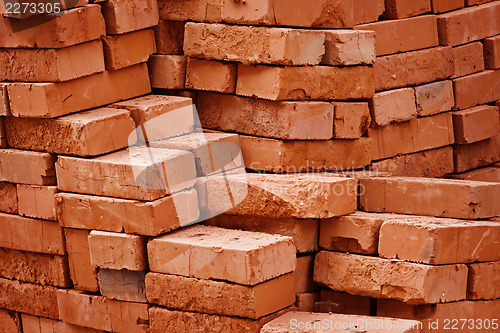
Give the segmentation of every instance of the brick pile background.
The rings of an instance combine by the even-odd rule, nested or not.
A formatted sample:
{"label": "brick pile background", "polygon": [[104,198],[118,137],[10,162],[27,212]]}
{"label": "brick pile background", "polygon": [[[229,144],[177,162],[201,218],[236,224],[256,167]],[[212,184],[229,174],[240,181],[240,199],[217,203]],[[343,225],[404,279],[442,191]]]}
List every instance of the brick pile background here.
{"label": "brick pile background", "polygon": [[[0,301],[0,332],[288,332],[290,318],[306,320],[389,317],[392,323],[424,322],[421,332],[448,332],[455,318],[460,332],[499,332],[500,287],[500,1],[450,0],[245,0],[123,0],[93,1],[78,0],[58,15],[9,18],[4,3],[0,3]],[[233,161],[218,161],[217,148],[238,144],[242,152]],[[137,181],[137,167],[165,186],[147,189]],[[420,332],[412,328],[393,332]],[[211,217],[201,223],[181,227]]]}

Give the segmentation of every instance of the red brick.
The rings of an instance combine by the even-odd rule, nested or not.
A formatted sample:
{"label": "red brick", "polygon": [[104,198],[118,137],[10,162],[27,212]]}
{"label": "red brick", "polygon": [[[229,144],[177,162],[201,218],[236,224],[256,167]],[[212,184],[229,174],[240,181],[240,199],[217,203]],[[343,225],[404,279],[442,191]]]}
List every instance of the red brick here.
{"label": "red brick", "polygon": [[388,172],[393,176],[416,177],[421,177],[440,178],[447,174],[452,173],[454,169],[453,160],[453,150],[452,146],[445,146],[445,147],[427,150],[407,155],[401,155],[388,159],[376,161],[371,164],[372,169],[381,172]]}
{"label": "red brick", "polygon": [[372,143],[371,139],[365,138],[354,140],[291,141],[285,140],[278,140],[240,135],[240,143],[246,167],[251,169],[268,171],[293,173],[298,172],[305,172],[313,170],[332,171],[351,170],[366,166],[371,163]]}
{"label": "red brick", "polygon": [[[55,178],[55,170],[54,166],[55,162],[55,158],[52,154],[10,149],[0,149],[0,180],[15,183],[41,185],[54,185],[56,181]],[[27,164],[31,167],[26,168]]]}
{"label": "red brick", "polygon": [[98,39],[105,34],[105,25],[104,20],[101,14],[99,5],[86,5],[86,6],[65,11],[60,15],[54,19],[48,20],[43,15],[31,17],[29,20],[13,20],[6,17],[0,16],[0,47],[5,48],[60,48],[82,43],[93,40]]}
{"label": "red brick", "polygon": [[221,0],[215,0],[159,0],[158,3],[160,16],[161,20],[174,21],[191,21],[214,22],[221,22]]}
{"label": "red brick", "polygon": [[8,213],[13,214],[18,214],[18,205],[17,188],[15,184],[3,182],[0,182],[0,212]]}
{"label": "red brick", "polygon": [[426,13],[431,11],[431,0],[420,0],[416,1],[412,0],[386,0],[385,6],[386,8],[384,15],[388,18],[393,19],[401,19],[415,16]]}
{"label": "red brick", "polygon": [[500,99],[500,69],[496,70],[486,70],[482,72],[466,76],[453,80],[455,96],[455,109],[463,109],[472,107],[479,104],[484,104],[496,101],[496,100]]}
{"label": "red brick", "polygon": [[465,0],[466,7],[467,6],[474,6],[474,5],[486,3],[494,1],[495,0]]}
{"label": "red brick", "polygon": [[89,231],[87,230],[64,228],[65,239],[66,243],[66,249],[68,254],[70,274],[75,289],[91,291],[99,291],[98,283],[95,269],[91,264],[90,253],[88,239]]}
{"label": "red brick", "polygon": [[319,298],[320,298],[319,292],[308,292],[304,293],[297,293],[296,295],[296,299],[295,303],[297,307],[297,311],[306,312],[314,312],[316,303],[319,302]]}
{"label": "red brick", "polygon": [[454,98],[452,81],[447,80],[445,81],[441,81],[415,87],[414,86],[415,94],[415,98],[417,110],[419,116],[427,116],[451,110],[454,105]]}
{"label": "red brick", "polygon": [[438,26],[440,45],[449,45],[453,46],[467,43],[471,41],[480,40],[484,38],[494,36],[500,33],[500,23],[497,18],[500,14],[500,3],[495,2],[482,5],[475,7],[465,8],[438,16]]}
{"label": "red brick", "polygon": [[[0,116],[9,116],[10,114],[10,108],[7,91],[7,87],[9,83],[0,83]],[[1,136],[3,137],[6,135],[4,134]],[[0,118],[3,119],[5,118]]]}
{"label": "red brick", "polygon": [[453,119],[455,139],[455,144],[465,144],[472,143],[493,137],[500,133],[500,124],[499,120],[500,116],[499,107],[493,106],[483,105],[460,111],[456,111],[452,113]]}
{"label": "red brick", "polygon": [[231,94],[234,94],[236,89],[236,83],[237,63],[229,63],[217,61],[210,61],[192,58],[189,58],[187,63],[186,76],[186,88],[207,91],[213,91]]}
{"label": "red brick", "polygon": [[146,239],[140,236],[121,233],[114,233],[94,230],[90,232],[88,239],[91,261],[92,265],[97,267],[118,270],[125,269],[133,271],[142,271],[147,269],[148,263],[146,249]]}
{"label": "red brick", "polygon": [[197,193],[194,189],[176,193],[171,196],[148,202],[144,202],[132,200],[65,193],[59,193],[55,196],[58,203],[58,215],[60,224],[65,227],[81,229],[91,229],[115,232],[123,232],[151,236],[155,236],[175,229],[179,227],[196,221],[199,216]]}
{"label": "red brick", "polygon": [[359,139],[365,134],[371,122],[370,111],[368,103],[360,102],[334,102],[333,104],[335,108],[333,123],[334,124],[333,137],[337,139]]}
{"label": "red brick", "polygon": [[[431,82],[448,78],[453,75],[454,70],[453,57],[453,52],[451,47],[437,47],[428,49],[397,54],[377,58],[377,60],[374,66],[376,74],[376,91],[386,90],[395,88],[421,84]],[[406,68],[402,72],[401,68]]]}
{"label": "red brick", "polygon": [[380,16],[382,15],[385,10],[385,0],[353,0],[354,10],[354,24],[360,24],[377,21]]}
{"label": "red brick", "polygon": [[368,297],[361,296],[348,294],[343,292],[335,291],[328,289],[320,289],[320,302],[327,306],[335,306],[340,307],[341,313],[347,314],[366,315],[371,315],[371,307],[372,299]]}
{"label": "red brick", "polygon": [[128,111],[108,108],[101,108],[52,119],[8,117],[6,121],[7,137],[11,147],[28,150],[43,151],[56,154],[64,154],[82,156],[92,156],[99,155],[123,148],[135,143],[135,124]]}
{"label": "red brick", "polygon": [[104,51],[104,58],[107,70],[114,70],[144,62],[146,62],[151,54],[156,53],[155,39],[153,30],[149,29],[136,31],[120,35],[108,35],[103,37],[102,39]]}
{"label": "red brick", "polygon": [[[245,285],[254,285],[294,271],[296,266],[296,251],[291,238],[275,235],[245,231],[233,230],[209,226],[196,225],[188,228],[184,228],[169,234],[148,241],[148,257],[151,271],[197,278],[223,280]],[[266,258],[264,265],[261,258]],[[246,240],[242,244],[242,238]]]}
{"label": "red brick", "polygon": [[184,89],[185,85],[187,62],[187,58],[180,55],[153,55],[149,57],[148,66],[150,72],[151,84],[152,88],[171,89]]}
{"label": "red brick", "polygon": [[309,255],[299,256],[297,258],[297,265],[296,269],[294,273],[295,279],[295,291],[297,294],[301,293],[305,293],[312,292],[318,290],[318,286],[313,280],[314,253]]}
{"label": "red brick", "polygon": [[256,64],[260,63],[280,65],[316,65],[320,63],[325,52],[325,33],[315,30],[305,30],[282,28],[254,27],[230,25],[197,23],[188,22],[185,27],[184,52],[186,56],[211,60],[236,61],[247,64]]}
{"label": "red brick", "polygon": [[417,114],[414,89],[412,88],[404,88],[402,89],[398,89],[376,93],[370,101],[370,108],[372,121],[379,126],[385,126],[392,123],[404,122],[405,121],[417,118]]}
{"label": "red brick", "polygon": [[132,302],[147,303],[147,300],[145,292],[145,279],[146,271],[133,271],[125,269],[119,270],[100,268],[98,273],[99,289],[102,295],[108,298],[123,301]]}
{"label": "red brick", "polygon": [[465,299],[467,286],[467,267],[463,265],[454,265],[434,266],[411,263],[397,260],[390,260],[381,258],[334,252],[321,251],[316,256],[314,271],[314,277],[315,281],[334,290],[347,292],[356,295],[401,300],[408,304],[423,304],[455,301]]}
{"label": "red brick", "polygon": [[407,122],[392,124],[381,127],[373,127],[368,129],[368,136],[373,139],[373,145],[372,160],[378,160],[393,157],[400,154],[408,154],[435,148],[452,144],[454,142],[452,118],[451,113],[443,113],[437,115],[414,119]]}
{"label": "red brick", "polygon": [[8,89],[11,111],[14,116],[27,117],[52,118],[83,110],[97,107],[122,100],[149,93],[151,91],[146,64],[140,64],[115,71],[108,71],[66,82],[52,83],[17,83],[9,84]]}
{"label": "red brick", "polygon": [[103,333],[103,331],[99,331],[89,328],[78,326],[55,320],[23,314],[21,315],[22,323],[23,333],[43,333],[47,332],[58,333],[62,333],[66,332],[71,333]]}
{"label": "red brick", "polygon": [[493,166],[491,167],[487,167],[476,169],[466,172],[452,175],[448,175],[447,178],[455,179],[470,180],[474,181],[491,182],[500,182],[500,168]]}
{"label": "red brick", "polygon": [[[366,190],[361,194],[359,204],[361,210],[375,212],[386,212],[419,215],[468,219],[486,218],[500,215],[500,208],[496,203],[494,198],[500,195],[500,184],[456,180],[418,178],[390,177],[360,178],[360,185]],[[452,198],[443,201],[442,198]]]}
{"label": "red brick", "polygon": [[325,53],[321,62],[321,64],[330,65],[354,65],[365,64],[372,65],[375,61],[375,33],[371,31],[334,30],[322,30],[325,34]]}
{"label": "red brick", "polygon": [[483,71],[484,69],[483,49],[483,45],[479,42],[474,42],[454,47],[453,49],[455,70],[452,78],[455,78]]}
{"label": "red brick", "polygon": [[[0,331],[4,332],[19,333],[23,332],[21,329],[21,325],[20,318],[18,313],[2,309],[0,309]],[[25,333],[29,333],[31,332],[27,332]]]}
{"label": "red brick", "polygon": [[155,36],[156,42],[157,54],[164,54],[183,55],[184,30],[185,22],[181,22],[160,20],[158,25],[153,28]]}
{"label": "red brick", "polygon": [[500,261],[496,261],[492,262],[476,263],[467,265],[469,270],[467,298],[475,300],[480,299],[496,299],[500,298]]}
{"label": "red brick", "polygon": [[47,220],[57,221],[55,195],[58,191],[56,186],[19,185],[17,187],[17,191],[19,214],[23,216]]}
{"label": "red brick", "polygon": [[199,92],[198,97],[198,110],[202,127],[217,130],[242,133],[257,136],[261,136],[291,140],[326,140],[333,137],[333,120],[334,108],[330,103],[320,102],[280,102],[221,94]]}
{"label": "red brick", "polygon": [[431,0],[432,4],[432,12],[435,13],[441,13],[450,11],[462,8],[465,6],[464,1],[465,0]]}
{"label": "red brick", "polygon": [[140,303],[122,302],[108,299],[101,296],[94,296],[71,290],[61,290],[57,290],[57,302],[59,306],[59,315],[62,321],[72,324],[96,329],[99,330],[121,332],[125,331],[130,332],[147,332],[148,324],[148,305]]}
{"label": "red brick", "polygon": [[113,0],[109,0],[101,4],[102,14],[106,23],[106,32],[108,35],[117,34],[121,34],[133,31],[139,30],[157,25],[159,20],[158,5],[156,0],[136,0],[132,2]]}
{"label": "red brick", "polygon": [[[236,93],[240,95],[275,100],[348,100],[367,99],[374,96],[375,73],[372,67],[366,66],[342,67],[321,66],[291,67],[279,67],[259,65],[255,66],[245,65],[239,65]],[[267,82],[266,86],[261,84]]]}
{"label": "red brick", "polygon": [[454,145],[454,172],[462,172],[488,165],[495,162],[500,161],[500,135],[495,136],[495,137],[471,144],[461,145]]}
{"label": "red brick", "polygon": [[485,67],[488,69],[500,69],[500,35],[498,35],[490,38],[486,38],[483,42],[484,48]]}
{"label": "red brick", "polygon": [[[379,56],[416,50],[434,47],[439,45],[436,19],[436,15],[426,15],[413,18],[381,21],[357,26],[354,29],[370,30],[375,31],[376,37],[376,55]],[[404,1],[410,5],[414,5],[423,1],[425,3],[430,0],[421,0],[417,1],[411,0]],[[395,0],[386,0],[386,8],[388,2],[392,2]],[[390,15],[394,17],[399,15]]]}
{"label": "red brick", "polygon": [[251,231],[256,231],[292,237],[295,246],[298,253],[303,253],[318,251],[318,239],[319,225],[318,220],[312,219],[277,218],[260,217],[252,216],[238,216],[222,214],[203,222],[204,224],[231,229],[237,229]]}
{"label": "red brick", "polygon": [[[198,279],[150,272],[146,276],[146,293],[148,300],[152,303],[174,309],[185,311],[192,311],[204,313],[236,316],[245,318],[256,319],[283,309],[293,304],[295,300],[294,283],[294,277],[292,273],[264,282],[255,286],[246,286],[219,281]],[[217,301],[213,302],[216,296]]]}
{"label": "red brick", "polygon": [[280,0],[249,0],[243,3],[230,0],[222,0],[222,18],[226,23],[249,24],[310,27],[321,28],[348,28],[353,26],[354,10],[353,0],[321,0],[316,2],[314,6],[299,0],[292,1]]}
{"label": "red brick", "polygon": [[[7,2],[0,4],[0,12],[3,16],[12,18],[25,19],[32,16],[36,15],[38,11],[36,10],[32,13],[29,6],[24,12],[24,4],[19,8],[23,8],[19,11],[21,12],[16,12],[17,6],[12,7],[7,10],[6,6]],[[63,2],[58,4],[58,6],[49,7],[39,7],[39,11],[43,12],[44,8],[47,12],[58,10],[56,8],[58,7],[61,10],[65,10],[73,8],[87,5],[89,1],[87,0],[76,0],[78,1],[67,2],[69,3]],[[48,3],[55,4],[55,3],[46,0],[38,2],[43,4],[46,6]],[[17,3],[17,1],[12,1],[8,3]]]}

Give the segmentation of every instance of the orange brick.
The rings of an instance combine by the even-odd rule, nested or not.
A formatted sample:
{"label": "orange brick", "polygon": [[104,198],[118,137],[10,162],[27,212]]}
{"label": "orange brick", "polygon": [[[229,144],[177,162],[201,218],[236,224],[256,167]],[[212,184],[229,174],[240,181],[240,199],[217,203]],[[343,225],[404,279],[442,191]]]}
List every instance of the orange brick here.
{"label": "orange brick", "polygon": [[125,269],[119,270],[100,268],[98,274],[99,290],[102,295],[108,298],[123,301],[132,302],[147,303],[145,292],[145,279],[146,271],[133,271]]}
{"label": "orange brick", "polygon": [[149,93],[151,91],[146,64],[140,64],[115,71],[108,71],[66,82],[52,83],[17,83],[9,84],[8,89],[11,111],[14,116],[27,117],[52,118],[83,110],[97,107],[122,100]]}
{"label": "orange brick", "polygon": [[142,271],[147,269],[148,263],[146,249],[146,239],[140,236],[121,233],[114,233],[94,230],[90,232],[88,239],[92,265],[103,268],[119,270],[124,269],[135,271]]}
{"label": "orange brick", "polygon": [[432,4],[432,12],[435,13],[441,13],[450,11],[462,8],[465,6],[464,0],[431,0]]}
{"label": "orange brick", "polygon": [[419,116],[427,116],[451,110],[454,105],[454,98],[452,81],[447,80],[445,81],[440,81],[415,87],[415,98],[417,110]]}
{"label": "orange brick", "polygon": [[[0,180],[15,183],[41,185],[55,185],[55,170],[54,166],[55,162],[55,158],[52,154],[10,149],[2,149],[0,152]],[[29,165],[29,170],[25,167]]]}
{"label": "orange brick", "polygon": [[7,148],[8,146],[6,134],[5,127],[5,117],[0,117],[0,148]]}
{"label": "orange brick", "polygon": [[183,55],[184,29],[185,22],[181,22],[160,20],[158,25],[153,28],[155,36],[156,42],[157,54],[164,54]]}
{"label": "orange brick", "polygon": [[230,95],[200,92],[197,101],[201,124],[205,128],[242,133],[257,136],[261,136],[291,140],[326,140],[333,137],[333,128],[332,124],[334,111],[334,107],[329,103],[321,102],[278,102]]}
{"label": "orange brick", "polygon": [[58,191],[56,186],[19,185],[17,187],[19,214],[23,216],[47,220],[57,221],[55,195]]}
{"label": "orange brick", "polygon": [[346,314],[367,315],[371,315],[371,307],[372,299],[368,297],[361,296],[348,294],[343,292],[335,291],[328,289],[320,289],[320,303],[326,303],[325,305],[335,306],[336,305],[341,308],[342,313]]}
{"label": "orange brick", "polygon": [[160,17],[161,20],[174,21],[191,21],[214,22],[221,22],[221,0],[192,0],[188,1],[182,0],[159,0],[158,2]]}
{"label": "orange brick", "polygon": [[321,251],[316,256],[314,271],[314,277],[315,281],[334,290],[347,292],[356,295],[391,299],[403,301],[408,304],[423,304],[455,301],[465,299],[467,286],[467,267],[463,265],[452,265],[434,266],[411,263],[397,260],[391,260],[373,257],[335,252]]}
{"label": "orange brick", "polygon": [[[374,96],[375,73],[372,67],[367,66],[339,67],[326,66],[286,67],[239,65],[236,94],[246,96],[274,100],[350,100],[367,99]],[[267,82],[266,86],[261,84]]]}
{"label": "orange brick", "polygon": [[499,107],[493,106],[483,105],[460,111],[456,111],[452,113],[453,119],[455,139],[455,144],[463,144],[472,143],[493,137],[500,133],[500,124],[499,120],[500,116]]}
{"label": "orange brick", "polygon": [[[375,31],[376,37],[376,55],[380,56],[434,47],[439,45],[437,29],[436,15],[425,15],[412,18],[394,20],[388,20],[356,26],[355,29],[370,30]],[[418,0],[420,1],[405,0],[405,5],[417,5],[423,2],[428,4],[429,0]],[[386,0],[386,8],[390,2],[394,2],[394,0]],[[397,18],[396,15],[390,14],[391,18]]]}
{"label": "orange brick", "polygon": [[[8,83],[0,83],[0,116],[9,116],[10,114],[10,107],[8,98],[7,89]],[[3,132],[2,137],[5,137],[5,134]],[[3,117],[0,119],[4,119]]]}
{"label": "orange brick", "polygon": [[52,119],[8,117],[6,121],[7,137],[11,147],[22,149],[40,151],[46,151],[50,153],[83,156],[92,156],[99,155],[123,148],[135,143],[135,124],[128,111],[108,108],[101,108]]}
{"label": "orange brick", "polygon": [[[246,286],[219,281],[198,279],[150,272],[146,276],[146,293],[148,300],[152,303],[173,309],[211,314],[228,315],[254,319],[276,312],[293,304],[295,300],[294,283],[294,274],[290,273],[254,286]],[[218,297],[215,303],[213,297]]]}
{"label": "orange brick", "polygon": [[453,46],[467,43],[471,41],[480,40],[484,38],[494,36],[500,33],[500,23],[497,18],[500,14],[500,3],[495,2],[482,5],[476,7],[466,8],[444,14],[438,16],[438,26],[440,45],[449,45]]}
{"label": "orange brick", "polygon": [[158,24],[159,18],[158,5],[156,0],[136,0],[132,2],[127,2],[116,0],[109,0],[101,4],[102,14],[106,23],[106,32],[108,35],[117,34],[121,34],[154,26]]}
{"label": "orange brick", "polygon": [[90,251],[89,249],[88,236],[90,232],[87,230],[64,228],[65,239],[66,243],[66,248],[68,255],[70,273],[75,289],[91,291],[99,291],[98,283],[95,269],[91,264]]}
{"label": "orange brick", "polygon": [[467,265],[469,270],[467,298],[475,300],[480,299],[496,299],[500,298],[500,261],[493,261],[495,262],[474,263]]}
{"label": "orange brick", "polygon": [[465,0],[466,7],[467,6],[474,6],[474,5],[486,3],[494,1],[495,0]]}
{"label": "orange brick", "polygon": [[365,134],[371,122],[370,111],[368,103],[358,102],[334,102],[333,104],[335,108],[333,124],[334,124],[334,130],[333,137],[337,139],[359,139]]}
{"label": "orange brick", "polygon": [[220,92],[234,94],[236,89],[236,83],[237,63],[229,63],[217,61],[210,61],[192,58],[189,58],[187,63],[186,78],[186,88],[199,90]]}
{"label": "orange brick", "polygon": [[372,65],[375,61],[375,33],[372,31],[335,30],[334,30],[322,30],[325,34],[325,53],[321,62],[321,64],[328,65],[354,65],[365,64]]}
{"label": "orange brick", "polygon": [[484,48],[485,67],[488,69],[500,69],[500,35],[498,35],[490,38],[486,38],[483,42]]}
{"label": "orange brick", "polygon": [[496,166],[492,166],[490,167],[485,167],[458,174],[448,175],[447,178],[456,179],[469,180],[487,182],[500,182],[500,168]]}
{"label": "orange brick", "polygon": [[483,52],[483,45],[479,42],[474,42],[454,47],[453,49],[455,70],[452,78],[455,78],[483,71],[485,67],[484,65]]}
{"label": "orange brick", "polygon": [[382,15],[385,10],[385,0],[353,0],[354,10],[354,24],[360,24],[377,21],[380,16]]}
{"label": "orange brick", "polygon": [[171,89],[185,89],[185,83],[187,63],[187,58],[180,55],[153,55],[149,57],[148,66],[150,72],[151,84],[152,88]]}
{"label": "orange brick", "polygon": [[[361,210],[375,212],[386,212],[419,215],[468,219],[487,218],[500,215],[500,208],[495,202],[494,198],[500,195],[500,184],[457,180],[419,178],[391,177],[374,177],[372,178],[362,178],[358,181],[365,191],[361,193],[359,204]],[[451,199],[442,201],[443,196]]]}
{"label": "orange brick", "polygon": [[155,39],[153,30],[149,29],[136,31],[120,35],[108,35],[103,37],[102,39],[104,51],[104,57],[107,70],[114,70],[144,62],[146,62],[151,54],[156,53]]}
{"label": "orange brick", "polygon": [[454,145],[454,172],[462,172],[488,165],[495,162],[500,161],[500,135],[471,144],[461,145]]}
{"label": "orange brick", "polygon": [[23,314],[21,315],[22,323],[23,333],[42,333],[46,332],[61,333],[65,332],[76,333],[103,333],[103,331],[99,331],[89,328],[87,328],[70,324],[60,321]]}
{"label": "orange brick", "polygon": [[17,188],[15,184],[3,182],[0,182],[0,212],[8,213],[13,214],[18,214],[18,203]]}
{"label": "orange brick", "polygon": [[392,123],[402,122],[417,118],[417,114],[414,89],[412,88],[404,88],[402,89],[398,89],[376,93],[370,101],[370,106],[371,116],[374,123],[379,126],[385,126]]}
{"label": "orange brick", "polygon": [[[22,332],[21,327],[20,317],[18,313],[11,311],[0,309],[0,330],[3,332],[21,333]],[[27,332],[25,333],[29,333],[31,332]]]}
{"label": "orange brick", "polygon": [[[303,293],[307,293],[312,292],[318,290],[318,286],[313,280],[314,255],[308,254],[310,255],[298,256],[297,259],[297,265],[296,269],[294,273],[295,279],[295,292],[298,294]],[[314,303],[313,308],[314,310]]]}
{"label": "orange brick", "polygon": [[[451,47],[437,47],[428,49],[397,54],[377,58],[377,60],[374,66],[376,74],[376,91],[386,90],[395,88],[421,84],[431,82],[448,78],[453,75],[454,70],[453,57],[453,52]],[[405,71],[401,71],[400,68],[405,68]]]}
{"label": "orange brick", "polygon": [[401,19],[415,16],[426,13],[431,11],[431,0],[420,0],[416,1],[408,0],[386,0],[386,5],[385,3],[386,10],[384,15],[388,18],[393,19]]}
{"label": "orange brick", "polygon": [[455,96],[455,109],[463,109],[472,107],[476,105],[489,103],[500,99],[500,69],[496,70],[486,70],[479,73],[473,74],[456,79],[453,80]]}

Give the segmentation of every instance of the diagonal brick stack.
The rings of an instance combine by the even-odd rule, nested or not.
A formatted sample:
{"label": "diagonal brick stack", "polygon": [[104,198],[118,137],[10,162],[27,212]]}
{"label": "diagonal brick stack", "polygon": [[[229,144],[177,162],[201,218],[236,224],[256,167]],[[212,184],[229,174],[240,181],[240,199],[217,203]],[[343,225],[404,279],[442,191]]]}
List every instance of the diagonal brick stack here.
{"label": "diagonal brick stack", "polygon": [[321,0],[313,2],[274,0],[93,0],[64,1],[59,14],[11,13],[8,1],[0,3],[0,253],[0,332],[269,332],[356,331],[371,332],[499,332],[500,294],[500,164],[500,1],[468,0]]}

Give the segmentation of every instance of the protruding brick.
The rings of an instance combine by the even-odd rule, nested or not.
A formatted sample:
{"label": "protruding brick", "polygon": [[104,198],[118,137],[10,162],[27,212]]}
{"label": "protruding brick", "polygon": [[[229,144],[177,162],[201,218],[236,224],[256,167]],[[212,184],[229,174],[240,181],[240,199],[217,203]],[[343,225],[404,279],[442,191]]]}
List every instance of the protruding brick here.
{"label": "protruding brick", "polygon": [[116,71],[109,71],[65,82],[51,83],[13,83],[8,85],[11,111],[14,116],[25,117],[51,118],[101,106],[107,104],[149,93],[151,91],[146,64],[139,64]]}
{"label": "protruding brick", "polygon": [[455,144],[465,144],[472,143],[493,137],[500,133],[500,124],[499,120],[500,116],[499,107],[493,106],[483,105],[460,111],[456,111],[452,113],[453,117],[455,140]]}
{"label": "protruding brick", "polygon": [[150,72],[151,84],[152,88],[171,89],[185,89],[185,84],[187,61],[187,57],[180,55],[160,55],[156,54],[149,57],[148,66]]}
{"label": "protruding brick", "polygon": [[463,109],[472,107],[476,105],[489,103],[500,99],[500,69],[495,70],[487,70],[474,74],[466,76],[453,80],[455,97],[455,109]]}
{"label": "protruding brick", "polygon": [[471,144],[461,145],[454,145],[454,164],[455,172],[462,172],[466,171],[491,164],[500,160],[500,135]]}
{"label": "protruding brick", "polygon": [[[274,100],[350,100],[367,99],[373,97],[375,86],[375,72],[371,66],[335,67],[330,66],[280,67],[260,65],[255,66],[245,65],[239,65],[236,91],[238,95]],[[262,82],[268,82],[264,86]]]}
{"label": "protruding brick", "polygon": [[[500,194],[500,184],[457,180],[395,177],[374,177],[372,178],[363,178],[359,180],[361,186],[364,186],[365,190],[361,195],[359,203],[361,209],[365,211],[378,212],[385,212],[466,219],[473,219],[486,218],[500,215],[500,209],[495,200]],[[449,200],[442,200],[445,196]]]}
{"label": "protruding brick", "polygon": [[[245,318],[256,319],[283,309],[293,304],[295,300],[294,283],[294,273],[287,274],[251,287],[219,281],[205,280],[150,272],[146,276],[146,293],[148,300],[152,303],[174,309],[185,311],[192,311],[204,313],[236,316]],[[216,303],[213,298],[217,297]]]}
{"label": "protruding brick", "polygon": [[198,110],[202,127],[218,130],[236,132],[257,136],[261,136],[291,140],[326,140],[332,138],[333,127],[332,125],[334,108],[330,103],[320,102],[278,102],[230,95],[200,92],[198,96]]}
{"label": "protruding brick", "polygon": [[334,290],[347,292],[356,295],[401,300],[408,304],[423,304],[455,301],[465,299],[467,286],[467,267],[463,265],[454,265],[434,266],[411,263],[397,260],[390,260],[381,258],[334,252],[322,251],[316,255],[314,271],[314,278],[316,282],[323,284]]}
{"label": "protruding brick", "polygon": [[[22,332],[21,327],[20,317],[18,313],[11,311],[0,309],[0,330],[3,332],[21,333]],[[26,332],[29,333],[31,332]]]}
{"label": "protruding brick", "polygon": [[75,289],[91,291],[99,291],[98,283],[95,268],[91,264],[90,252],[89,248],[88,237],[90,231],[86,230],[76,229],[64,228],[64,232],[66,244],[66,248],[68,255],[70,273]]}
{"label": "protruding brick", "polygon": [[[40,185],[54,185],[56,181],[55,176],[55,158],[52,154],[10,149],[0,149],[0,180],[14,183]],[[29,165],[29,169],[25,167]]]}
{"label": "protruding brick", "polygon": [[[353,295],[344,292],[334,291],[330,289],[320,289],[320,302],[332,306],[338,305],[342,313],[346,314],[365,315],[371,315],[372,299],[368,297]],[[321,309],[321,306],[317,307]]]}
{"label": "protruding brick", "polygon": [[385,5],[385,16],[391,19],[399,19],[416,16],[422,14],[426,13],[431,11],[431,0],[420,0],[416,1],[408,0],[386,0]]}
{"label": "protruding brick", "polygon": [[158,5],[156,0],[136,0],[131,2],[116,0],[109,0],[101,4],[102,14],[106,23],[106,32],[108,35],[117,34],[121,34],[154,26],[158,24],[159,18]]}
{"label": "protruding brick", "polygon": [[107,70],[114,70],[148,61],[150,55],[156,52],[155,39],[153,30],[149,29],[145,30],[136,31],[120,35],[110,35],[104,36],[102,40],[104,51],[104,57]]}
{"label": "protruding brick", "polygon": [[414,87],[415,93],[415,98],[417,110],[419,116],[427,116],[451,110],[454,105],[454,98],[452,81],[447,80]]}
{"label": "protruding brick", "polygon": [[19,185],[17,187],[19,214],[23,216],[47,220],[57,221],[55,195],[58,191],[56,186]]}
{"label": "protruding brick", "polygon": [[385,126],[392,123],[401,122],[417,118],[417,114],[414,90],[413,88],[405,88],[399,89],[376,93],[370,101],[370,109],[373,122],[379,126]]}
{"label": "protruding brick", "polygon": [[[385,90],[413,85],[418,85],[448,78],[452,76],[454,71],[453,56],[453,51],[451,47],[437,47],[428,49],[385,56],[378,58],[374,66],[376,74],[376,91]],[[401,68],[406,68],[402,72]]]}
{"label": "protruding brick", "polygon": [[496,299],[500,298],[500,261],[496,261],[492,262],[476,263],[467,265],[469,270],[467,298],[475,300],[482,299]]}
{"label": "protruding brick", "polygon": [[375,60],[375,33],[371,31],[334,30],[324,30],[325,36],[325,53],[321,62],[321,64],[330,65],[347,65],[374,64]]}
{"label": "protruding brick", "polygon": [[187,63],[186,78],[186,88],[207,91],[214,91],[223,93],[234,94],[236,89],[236,83],[237,63],[229,63],[218,61],[211,61],[193,58],[189,58]]}
{"label": "protruding brick", "polygon": [[493,37],[487,38],[483,41],[484,49],[484,53],[485,67],[488,69],[500,69],[500,35],[498,35]]}
{"label": "protruding brick", "polygon": [[135,143],[135,124],[128,111],[108,108],[100,108],[53,119],[29,118],[8,117],[6,121],[7,137],[11,147],[28,150],[45,151],[50,153],[83,156],[93,156],[108,153],[128,146]]}
{"label": "protruding brick", "polygon": [[191,21],[214,22],[221,22],[221,1],[219,0],[160,0],[158,1],[160,16],[161,20],[174,21]]}
{"label": "protruding brick", "polygon": [[483,53],[483,46],[479,41],[470,43],[454,47],[453,49],[454,61],[454,65],[455,69],[452,78],[462,77],[463,76],[483,71],[485,69]]}
{"label": "protruding brick", "polygon": [[[355,29],[370,30],[375,31],[376,39],[376,55],[380,56],[434,47],[439,45],[436,19],[436,15],[425,15],[413,18],[409,18],[396,20],[388,20],[356,26]],[[417,4],[422,1],[429,2],[429,0],[424,0],[412,1],[406,0],[405,3],[410,4]],[[395,0],[386,0],[386,8],[388,2],[392,2]]]}
{"label": "protruding brick", "polygon": [[145,291],[145,279],[146,271],[132,271],[124,269],[120,270],[109,269],[101,268],[98,273],[99,289],[102,295],[108,298],[122,301],[133,302],[147,303]]}
{"label": "protruding brick", "polygon": [[432,6],[432,12],[435,13],[441,13],[450,11],[462,8],[465,6],[464,0],[431,0]]}
{"label": "protruding brick", "polygon": [[[181,22],[160,20],[158,25],[153,28],[156,41],[157,54],[164,54],[183,55],[184,29],[185,22]],[[184,3],[186,1],[176,1],[180,3]],[[167,2],[173,2],[171,1],[164,1]]]}
{"label": "protruding brick", "polygon": [[101,333],[104,331],[99,331],[89,328],[78,326],[55,320],[23,314],[21,315],[22,323],[23,333],[42,333],[46,332],[61,333],[65,332],[74,333]]}
{"label": "protruding brick", "polygon": [[17,188],[15,184],[3,182],[0,182],[0,212],[8,213],[13,214],[18,214],[18,205]]}
{"label": "protruding brick", "polygon": [[334,126],[334,138],[339,139],[359,139],[365,134],[371,122],[370,111],[368,103],[362,102],[334,102],[333,104],[335,109],[333,122]]}

